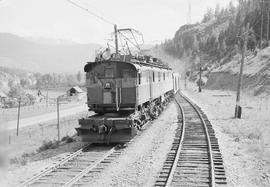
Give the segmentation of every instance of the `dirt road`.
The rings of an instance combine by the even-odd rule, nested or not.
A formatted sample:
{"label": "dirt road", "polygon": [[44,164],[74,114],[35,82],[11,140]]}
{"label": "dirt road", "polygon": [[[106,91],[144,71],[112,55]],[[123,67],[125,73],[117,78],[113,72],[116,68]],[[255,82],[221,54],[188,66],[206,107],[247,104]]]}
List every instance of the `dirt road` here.
{"label": "dirt road", "polygon": [[[45,114],[44,114],[32,117],[31,117],[20,119],[20,128],[28,126],[42,123],[53,120],[56,120],[57,116],[57,112],[53,112]],[[75,114],[80,112],[87,111],[88,109],[86,104],[84,104],[79,106],[67,109],[61,110],[60,111],[60,118]],[[17,120],[13,120],[11,121],[7,121],[5,126],[7,129],[8,130],[16,129],[17,125]]]}

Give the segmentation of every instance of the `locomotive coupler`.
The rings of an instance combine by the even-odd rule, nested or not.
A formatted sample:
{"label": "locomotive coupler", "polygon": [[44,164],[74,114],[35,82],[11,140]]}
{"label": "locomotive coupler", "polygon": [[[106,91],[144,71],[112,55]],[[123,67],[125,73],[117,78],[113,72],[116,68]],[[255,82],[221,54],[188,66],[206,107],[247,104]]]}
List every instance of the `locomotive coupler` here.
{"label": "locomotive coupler", "polygon": [[104,123],[102,126],[101,124],[98,128],[98,133],[100,134],[104,134],[108,132],[108,128]]}

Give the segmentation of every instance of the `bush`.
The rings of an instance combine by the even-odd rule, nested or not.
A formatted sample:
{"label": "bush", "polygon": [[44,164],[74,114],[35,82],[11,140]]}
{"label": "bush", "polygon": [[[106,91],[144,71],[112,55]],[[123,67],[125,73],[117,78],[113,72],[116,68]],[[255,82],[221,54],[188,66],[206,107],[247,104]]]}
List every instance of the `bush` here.
{"label": "bush", "polygon": [[13,98],[22,96],[23,94],[24,96],[24,92],[20,85],[12,85],[10,88],[8,95],[8,96]]}
{"label": "bush", "polygon": [[67,135],[68,136],[63,137],[61,140],[61,141],[65,141],[66,143],[70,143],[75,141],[75,139]]}
{"label": "bush", "polygon": [[26,94],[26,100],[25,105],[32,105],[36,103],[36,97],[30,94]]}
{"label": "bush", "polygon": [[49,140],[51,141],[43,141],[43,144],[38,148],[37,152],[41,152],[49,149],[55,149],[59,147],[59,141],[53,140],[54,141]]}
{"label": "bush", "polygon": [[19,164],[23,166],[27,164],[27,159],[25,157],[21,157],[21,158],[16,157],[11,159],[10,160],[10,164]]}

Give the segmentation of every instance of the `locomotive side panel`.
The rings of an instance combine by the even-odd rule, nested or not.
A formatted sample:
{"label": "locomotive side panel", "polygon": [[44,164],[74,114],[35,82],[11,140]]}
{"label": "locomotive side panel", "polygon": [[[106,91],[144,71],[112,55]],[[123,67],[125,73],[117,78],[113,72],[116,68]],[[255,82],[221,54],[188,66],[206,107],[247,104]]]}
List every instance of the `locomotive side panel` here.
{"label": "locomotive side panel", "polygon": [[151,97],[150,92],[151,94],[150,79],[150,71],[148,70],[140,72],[139,71],[137,78],[137,104],[139,105],[149,101]]}
{"label": "locomotive side panel", "polygon": [[135,104],[136,102],[136,86],[135,88],[136,82],[136,72],[133,71],[135,70],[126,67],[122,67],[120,71],[121,71],[121,78],[122,76],[121,82],[120,97],[120,102],[124,104]]}
{"label": "locomotive side panel", "polygon": [[[155,78],[151,79],[153,80],[153,98],[157,98],[172,90],[173,90],[173,82],[171,76],[171,71],[168,70],[164,72],[159,71],[157,71],[152,75],[155,75]],[[166,74],[164,76],[163,72],[164,73]],[[166,75],[167,73],[167,77]]]}

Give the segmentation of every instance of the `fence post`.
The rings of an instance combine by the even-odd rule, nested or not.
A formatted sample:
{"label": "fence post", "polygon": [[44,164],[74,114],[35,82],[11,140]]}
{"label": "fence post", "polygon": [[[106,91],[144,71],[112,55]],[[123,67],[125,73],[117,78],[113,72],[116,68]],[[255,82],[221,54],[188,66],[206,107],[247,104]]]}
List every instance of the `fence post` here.
{"label": "fence post", "polygon": [[60,141],[60,125],[59,112],[59,97],[57,97],[57,129],[58,141]]}
{"label": "fence post", "polygon": [[11,135],[9,135],[9,144],[11,144]]}
{"label": "fence post", "polygon": [[17,123],[17,137],[19,134],[19,127],[20,113],[21,101],[21,97],[19,97],[19,104],[18,102],[19,106],[18,104],[18,110]]}

